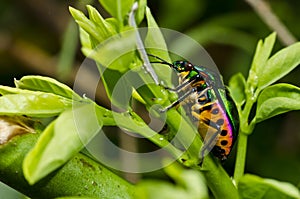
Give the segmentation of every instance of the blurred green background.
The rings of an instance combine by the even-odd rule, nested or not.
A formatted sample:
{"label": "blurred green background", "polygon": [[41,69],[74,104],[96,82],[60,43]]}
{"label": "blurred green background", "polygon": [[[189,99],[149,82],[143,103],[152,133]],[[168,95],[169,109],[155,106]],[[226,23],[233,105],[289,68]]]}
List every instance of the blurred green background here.
{"label": "blurred green background", "polygon": [[[28,74],[39,74],[53,77],[72,86],[75,72],[85,57],[80,53],[80,47],[76,26],[72,20],[68,11],[70,5],[85,11],[84,5],[89,4],[95,5],[104,16],[109,16],[101,7],[98,2],[89,0],[81,1],[69,1],[47,0],[41,1],[33,0],[15,1],[0,1],[0,85],[13,85],[13,78],[18,78]],[[245,1],[235,0],[216,0],[212,1],[206,0],[191,0],[187,1],[177,0],[149,0],[148,5],[151,9],[160,27],[173,29],[189,35],[200,43],[209,53],[217,65],[227,85],[230,76],[241,71],[246,77],[254,53],[257,41],[273,32],[261,19]],[[257,125],[256,129],[249,139],[246,172],[253,173],[264,177],[287,181],[299,186],[300,180],[300,111],[281,115]],[[283,1],[279,0],[271,0],[267,2],[273,11],[297,40],[300,36],[299,15],[300,1],[290,0]],[[300,67],[280,81],[300,86]],[[18,198],[22,197],[6,188],[2,188],[0,192],[0,196],[7,196],[4,198]],[[224,166],[228,172],[232,175],[235,154],[234,152]],[[274,52],[284,47],[284,43],[277,40]],[[107,101],[97,97],[99,103],[108,106]],[[100,88],[98,92],[104,92]],[[148,177],[155,174],[147,174]],[[149,143],[149,148],[153,147]]]}

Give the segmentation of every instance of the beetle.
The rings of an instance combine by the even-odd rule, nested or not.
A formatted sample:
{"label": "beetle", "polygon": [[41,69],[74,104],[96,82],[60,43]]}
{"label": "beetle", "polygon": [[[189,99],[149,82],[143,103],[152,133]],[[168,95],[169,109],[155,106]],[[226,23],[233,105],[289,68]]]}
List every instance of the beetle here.
{"label": "beetle", "polygon": [[170,63],[154,55],[148,54],[150,56],[158,60],[159,61],[151,61],[151,63],[155,63],[167,65],[177,72],[179,79],[179,85],[175,88],[166,88],[169,90],[178,93],[178,99],[170,105],[164,108],[162,111],[166,111],[178,105],[182,105],[187,113],[198,128],[198,131],[203,139],[203,145],[200,152],[200,158],[203,159],[206,151],[212,151],[213,155],[220,159],[221,161],[225,161],[228,157],[237,138],[239,130],[239,117],[237,108],[228,90],[223,84],[222,77],[210,69],[206,67],[194,65],[188,61],[181,60]]}

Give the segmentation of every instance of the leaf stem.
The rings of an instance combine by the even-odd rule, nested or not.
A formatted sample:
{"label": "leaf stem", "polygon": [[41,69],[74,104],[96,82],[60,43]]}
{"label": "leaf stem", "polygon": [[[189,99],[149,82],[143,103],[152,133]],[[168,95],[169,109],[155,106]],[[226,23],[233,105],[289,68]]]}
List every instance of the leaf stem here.
{"label": "leaf stem", "polygon": [[238,140],[238,147],[236,160],[234,174],[234,180],[237,182],[244,174],[245,164],[246,160],[247,142],[248,136],[246,133],[242,132],[241,131]]}
{"label": "leaf stem", "polygon": [[248,137],[252,132],[254,128],[256,119],[255,118],[249,123],[249,116],[253,105],[256,101],[259,93],[260,93],[260,89],[256,89],[255,92],[251,92],[251,89],[247,88],[245,94],[246,92],[246,102],[245,106],[243,110],[240,108],[241,112],[239,112],[240,114],[241,125],[240,126],[238,142],[237,149],[237,155],[235,164],[234,177],[235,182],[238,182],[240,178],[244,175],[245,165],[246,160],[247,144]]}

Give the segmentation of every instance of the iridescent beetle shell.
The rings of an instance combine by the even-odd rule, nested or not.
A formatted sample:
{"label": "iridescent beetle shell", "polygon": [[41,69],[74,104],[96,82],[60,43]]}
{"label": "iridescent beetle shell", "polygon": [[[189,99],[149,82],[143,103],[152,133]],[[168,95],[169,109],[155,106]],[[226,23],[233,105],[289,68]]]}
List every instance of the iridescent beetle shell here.
{"label": "iridescent beetle shell", "polygon": [[[187,97],[182,103],[186,111],[192,118],[198,128],[198,131],[204,140],[204,144],[201,150],[203,154],[200,156],[204,157],[204,152],[212,150],[213,154],[222,161],[226,160],[231,151],[238,134],[239,128],[239,121],[238,112],[234,102],[228,91],[223,84],[221,77],[217,75],[212,71],[204,67],[196,66],[186,61],[175,61],[172,68],[179,73],[180,83],[195,78],[195,80],[189,85],[192,87],[186,89],[196,88],[196,91]],[[202,92],[204,89],[211,87],[204,93]]]}
{"label": "iridescent beetle shell", "polygon": [[155,57],[163,62],[151,62],[154,63],[159,63],[168,65],[178,73],[180,79],[178,89],[173,89],[185,93],[191,91],[193,91],[180,103],[185,109],[187,113],[192,119],[198,128],[198,131],[204,140],[203,146],[201,150],[201,158],[205,157],[205,151],[212,151],[213,154],[222,161],[226,160],[231,151],[238,134],[239,128],[239,121],[238,112],[235,104],[228,91],[223,84],[221,77],[209,69],[201,66],[196,66],[187,61],[176,61],[171,64],[157,57]]}

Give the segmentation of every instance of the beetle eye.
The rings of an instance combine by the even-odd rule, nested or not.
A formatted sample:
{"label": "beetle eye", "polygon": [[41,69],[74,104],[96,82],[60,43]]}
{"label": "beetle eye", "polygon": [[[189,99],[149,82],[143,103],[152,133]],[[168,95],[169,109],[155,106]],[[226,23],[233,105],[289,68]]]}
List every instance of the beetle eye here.
{"label": "beetle eye", "polygon": [[190,62],[186,62],[185,65],[186,70],[190,71],[191,69],[192,71],[193,66]]}

